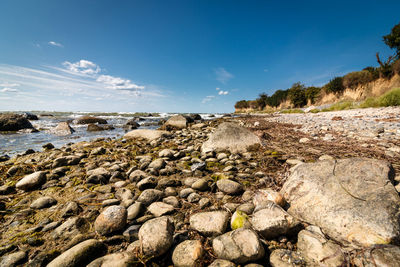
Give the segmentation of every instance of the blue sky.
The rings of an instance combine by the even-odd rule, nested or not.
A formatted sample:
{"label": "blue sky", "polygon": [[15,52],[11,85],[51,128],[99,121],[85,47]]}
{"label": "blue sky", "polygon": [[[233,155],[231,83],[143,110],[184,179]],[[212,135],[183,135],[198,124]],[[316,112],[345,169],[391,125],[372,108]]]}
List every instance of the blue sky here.
{"label": "blue sky", "polygon": [[271,94],[276,90],[289,88],[293,83],[300,81],[308,85],[322,85],[333,77],[370,66],[376,66],[375,53],[379,51],[383,57],[391,53],[382,40],[382,36],[389,33],[392,27],[399,22],[400,1],[290,1],[180,0],[107,1],[59,0],[1,0],[0,5],[0,110],[110,111],[187,112],[232,112],[234,103],[242,99],[255,99],[262,91]]}

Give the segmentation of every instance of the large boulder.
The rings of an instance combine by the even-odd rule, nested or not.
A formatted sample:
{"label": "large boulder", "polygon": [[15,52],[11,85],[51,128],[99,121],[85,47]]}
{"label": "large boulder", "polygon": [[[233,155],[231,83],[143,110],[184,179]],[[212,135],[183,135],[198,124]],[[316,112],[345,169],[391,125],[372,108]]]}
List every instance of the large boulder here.
{"label": "large boulder", "polygon": [[139,129],[128,132],[124,136],[124,138],[127,139],[138,139],[136,138],[146,139],[147,141],[151,141],[159,138],[164,137],[170,136],[170,133],[167,131],[158,130],[144,129]]}
{"label": "large boulder", "polygon": [[168,129],[181,129],[186,128],[188,123],[188,119],[185,117],[181,115],[175,115],[168,119],[164,125],[163,124],[163,128]]}
{"label": "large boulder", "polygon": [[57,126],[50,130],[51,133],[58,135],[69,135],[76,131],[70,126],[68,122],[59,122]]}
{"label": "large boulder", "polygon": [[253,148],[255,148],[261,145],[260,139],[253,133],[247,129],[240,126],[234,123],[224,122],[218,126],[214,133],[212,133],[207,141],[203,143],[201,148],[202,152],[217,151],[224,151],[228,150],[232,153],[245,152]]}
{"label": "large boulder", "polygon": [[0,131],[16,131],[24,129],[34,129],[34,128],[27,118],[21,115],[15,114],[0,114]]}
{"label": "large boulder", "polygon": [[107,124],[107,121],[104,119],[92,116],[90,116],[84,115],[86,116],[82,116],[76,119],[75,122],[77,124],[87,124],[94,123],[103,124]]}
{"label": "large boulder", "polygon": [[399,214],[400,198],[391,182],[394,177],[394,171],[388,162],[372,159],[352,158],[339,160],[327,160],[299,165],[293,169],[292,173],[283,186],[281,192],[290,205],[288,212],[295,217],[308,223],[319,226],[329,237],[345,245],[350,245],[354,247],[366,247],[378,244],[385,244],[398,242],[400,235],[400,218]]}

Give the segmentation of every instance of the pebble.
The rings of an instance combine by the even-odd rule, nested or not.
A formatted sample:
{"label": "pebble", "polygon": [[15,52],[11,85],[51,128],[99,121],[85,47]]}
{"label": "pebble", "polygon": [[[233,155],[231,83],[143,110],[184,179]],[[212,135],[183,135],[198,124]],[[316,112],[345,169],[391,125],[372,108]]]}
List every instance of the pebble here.
{"label": "pebble", "polygon": [[127,220],[127,212],[125,208],[121,206],[115,205],[114,206],[110,206],[105,209],[96,219],[95,224],[94,222],[95,231],[99,233],[101,235],[105,235],[121,230],[125,227]]}

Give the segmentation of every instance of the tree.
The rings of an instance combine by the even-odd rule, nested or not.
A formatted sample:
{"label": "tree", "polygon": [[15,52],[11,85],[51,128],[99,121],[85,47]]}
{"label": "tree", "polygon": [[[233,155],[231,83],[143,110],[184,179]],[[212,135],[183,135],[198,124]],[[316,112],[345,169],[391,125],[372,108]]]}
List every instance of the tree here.
{"label": "tree", "polygon": [[288,92],[288,96],[290,100],[295,107],[302,107],[307,104],[307,100],[305,94],[305,86],[299,82],[293,84],[292,87],[291,87]]}
{"label": "tree", "polygon": [[305,89],[305,95],[307,100],[310,100],[311,104],[314,104],[318,98],[320,94],[321,88],[319,87],[310,86]]}
{"label": "tree", "polygon": [[343,92],[345,88],[344,89],[343,82],[343,78],[341,77],[336,77],[334,78],[324,86],[326,92],[329,93],[339,93]]}
{"label": "tree", "polygon": [[244,100],[241,100],[237,102],[236,103],[234,107],[237,109],[244,109],[249,108],[248,101]]}
{"label": "tree", "polygon": [[261,93],[260,95],[259,93],[259,98],[257,98],[258,107],[262,110],[263,109],[268,105],[269,98],[267,94],[265,93]]}
{"label": "tree", "polygon": [[396,58],[400,58],[400,23],[393,27],[390,34],[383,36],[383,39],[386,45],[388,45],[391,49],[395,49],[396,57]]}

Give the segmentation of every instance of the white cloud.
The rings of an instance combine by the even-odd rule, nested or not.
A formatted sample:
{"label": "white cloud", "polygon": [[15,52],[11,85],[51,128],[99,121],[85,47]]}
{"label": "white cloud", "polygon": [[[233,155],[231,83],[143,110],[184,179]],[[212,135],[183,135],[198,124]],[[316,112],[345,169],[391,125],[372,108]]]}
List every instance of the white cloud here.
{"label": "white cloud", "polygon": [[266,72],[270,71],[267,69],[262,70],[265,72]]}
{"label": "white cloud", "polygon": [[137,90],[141,90],[145,88],[144,86],[140,86],[133,83],[129,80],[127,79],[123,79],[119,77],[116,77],[108,75],[100,75],[97,79],[96,81],[99,82],[106,84],[106,88],[118,90],[130,90],[134,91]]}
{"label": "white cloud", "polygon": [[73,63],[66,61],[63,64],[68,70],[74,73],[81,74],[90,75],[94,75],[100,72],[101,70],[101,68],[96,64],[90,61],[81,59],[83,60]]}
{"label": "white cloud", "polygon": [[227,91],[222,91],[222,90],[218,92],[218,95],[228,95],[229,92]]}
{"label": "white cloud", "polygon": [[204,104],[210,101],[216,97],[212,95],[208,95],[210,96],[207,96],[203,99],[201,103]]}
{"label": "white cloud", "polygon": [[2,93],[9,92],[18,92],[20,91],[14,88],[6,87],[4,87],[4,88],[0,90],[0,92],[4,92]]}
{"label": "white cloud", "polygon": [[64,46],[60,43],[58,43],[54,41],[49,41],[48,44],[53,46],[62,47]]}
{"label": "white cloud", "polygon": [[11,88],[12,87],[17,87],[21,85],[17,83],[10,83],[6,82],[4,83],[0,83],[0,87],[7,87]]}
{"label": "white cloud", "polygon": [[221,67],[216,69],[215,68],[216,80],[217,80],[222,83],[225,84],[231,79],[234,78],[234,75],[225,70],[225,69]]}
{"label": "white cloud", "polygon": [[217,87],[216,90],[219,91],[220,89],[221,88]]}

